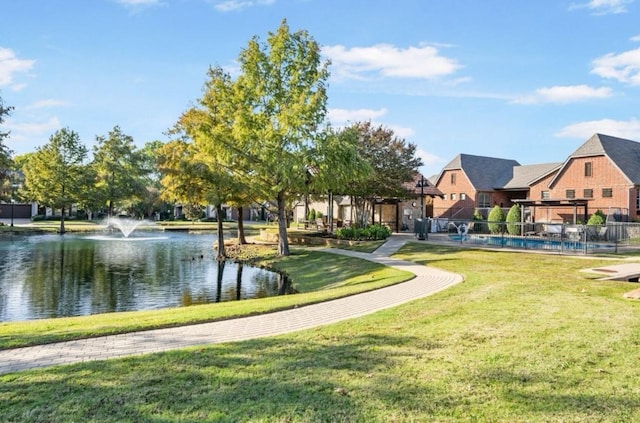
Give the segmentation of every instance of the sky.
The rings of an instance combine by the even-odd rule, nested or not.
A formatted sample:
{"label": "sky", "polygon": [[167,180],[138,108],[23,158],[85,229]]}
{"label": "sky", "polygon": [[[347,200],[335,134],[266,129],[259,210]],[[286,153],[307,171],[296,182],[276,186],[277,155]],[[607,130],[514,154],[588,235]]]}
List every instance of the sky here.
{"label": "sky", "polygon": [[640,141],[640,0],[153,0],[0,0],[0,94],[5,106],[15,107],[1,129],[12,131],[6,145],[17,154],[30,152],[47,143],[53,132],[65,127],[77,132],[84,143],[91,149],[97,136],[105,136],[117,125],[140,146],[152,140],[169,141],[166,131],[199,99],[209,66],[220,66],[232,73],[238,69],[237,56],[255,35],[263,42],[286,19],[291,31],[305,30],[321,45],[323,57],[331,61],[328,85],[328,121],[336,129],[363,120],[392,129],[397,136],[416,145],[424,164],[420,171],[430,177],[460,153],[517,160],[521,165],[561,162],[593,134],[599,133]]}

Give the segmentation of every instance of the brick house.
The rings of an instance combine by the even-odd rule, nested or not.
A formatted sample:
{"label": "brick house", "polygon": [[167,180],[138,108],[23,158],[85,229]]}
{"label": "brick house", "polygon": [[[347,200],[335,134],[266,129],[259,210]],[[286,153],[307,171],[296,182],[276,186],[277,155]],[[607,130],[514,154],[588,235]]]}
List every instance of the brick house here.
{"label": "brick house", "polygon": [[486,219],[486,211],[497,204],[503,207],[508,207],[510,200],[509,192],[503,189],[513,178],[515,168],[521,165],[514,160],[496,158],[463,154],[459,154],[443,168],[439,175],[432,181],[437,189],[442,193],[442,197],[434,198],[433,205],[434,217],[467,220],[472,218],[475,209],[479,209]]}
{"label": "brick house", "polygon": [[489,209],[496,204],[508,209],[515,202],[526,206],[525,216],[528,221],[547,222],[557,221],[566,222],[586,221],[589,215],[599,209],[611,218],[620,221],[626,221],[638,218],[640,211],[640,142],[599,134],[595,134],[571,154],[564,162],[539,164],[522,166],[514,160],[460,154],[444,167],[438,176],[431,181],[443,194],[443,198],[434,197],[434,216],[452,219],[470,219],[477,208],[486,217]]}

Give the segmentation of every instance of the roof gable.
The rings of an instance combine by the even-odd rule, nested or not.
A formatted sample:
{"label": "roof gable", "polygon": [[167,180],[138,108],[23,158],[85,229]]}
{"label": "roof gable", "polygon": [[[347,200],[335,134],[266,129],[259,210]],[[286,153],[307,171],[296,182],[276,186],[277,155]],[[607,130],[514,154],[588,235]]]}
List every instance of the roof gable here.
{"label": "roof gable", "polygon": [[551,181],[550,185],[554,184],[556,180],[572,159],[599,156],[605,156],[609,158],[616,167],[628,178],[630,182],[636,184],[640,183],[640,143],[630,140],[596,133],[570,155],[565,162],[555,178]]}
{"label": "roof gable", "polygon": [[558,170],[562,165],[562,163],[551,163],[517,166],[513,168],[513,178],[502,187],[505,189],[529,189],[532,184],[546,176],[547,176]]}
{"label": "roof gable", "polygon": [[438,181],[441,179],[443,173],[448,170],[455,170],[459,169],[464,172],[472,186],[477,190],[492,190],[501,188],[513,178],[513,168],[520,165],[514,160],[464,154],[459,154],[448,164],[443,169]]}

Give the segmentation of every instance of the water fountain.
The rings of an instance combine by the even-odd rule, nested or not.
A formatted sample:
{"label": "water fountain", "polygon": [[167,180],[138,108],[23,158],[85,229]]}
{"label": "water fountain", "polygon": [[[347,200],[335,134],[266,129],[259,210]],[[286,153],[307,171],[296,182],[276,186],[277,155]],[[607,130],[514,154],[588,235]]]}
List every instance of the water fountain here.
{"label": "water fountain", "polygon": [[135,230],[137,228],[143,225],[145,226],[152,225],[155,223],[147,220],[139,220],[127,218],[117,217],[108,217],[102,221],[102,226],[106,227],[108,230],[112,230],[116,229],[120,231],[124,238],[128,238]]}

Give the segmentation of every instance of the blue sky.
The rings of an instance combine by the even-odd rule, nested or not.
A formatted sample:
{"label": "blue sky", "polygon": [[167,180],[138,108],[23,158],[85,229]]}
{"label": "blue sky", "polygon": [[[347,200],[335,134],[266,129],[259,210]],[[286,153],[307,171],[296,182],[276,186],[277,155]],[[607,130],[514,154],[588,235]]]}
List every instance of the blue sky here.
{"label": "blue sky", "polygon": [[164,133],[200,95],[209,65],[219,65],[233,72],[239,52],[254,34],[264,41],[285,17],[292,31],[304,28],[322,46],[324,56],[332,61],[330,68],[328,115],[333,126],[340,127],[351,122],[369,120],[393,129],[397,135],[416,144],[424,162],[423,173],[432,175],[459,153],[516,159],[522,164],[562,161],[595,132],[640,141],[640,0],[195,0],[3,0],[0,30],[0,95],[6,105],[16,107],[3,129],[12,130],[7,145],[18,154],[33,151],[62,126],[76,131],[87,145],[92,146],[97,135],[105,135],[117,124],[141,146],[149,140],[168,140]]}

